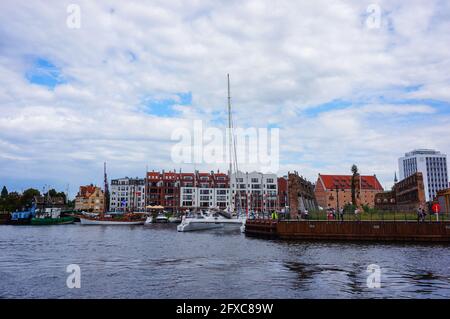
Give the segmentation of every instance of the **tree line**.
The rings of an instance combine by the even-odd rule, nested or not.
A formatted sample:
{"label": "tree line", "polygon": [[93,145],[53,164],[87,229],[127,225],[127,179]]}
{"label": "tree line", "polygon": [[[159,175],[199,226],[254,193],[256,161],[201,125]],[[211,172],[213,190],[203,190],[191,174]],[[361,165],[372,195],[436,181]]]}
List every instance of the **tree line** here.
{"label": "tree line", "polygon": [[[31,207],[33,203],[35,196],[41,196],[41,192],[39,190],[32,188],[27,189],[23,193],[15,192],[9,192],[4,185],[0,194],[0,211],[11,212],[21,210],[25,210]],[[42,194],[47,197],[63,197],[66,202],[66,194],[63,192],[59,192],[54,189],[49,189],[46,193]]]}

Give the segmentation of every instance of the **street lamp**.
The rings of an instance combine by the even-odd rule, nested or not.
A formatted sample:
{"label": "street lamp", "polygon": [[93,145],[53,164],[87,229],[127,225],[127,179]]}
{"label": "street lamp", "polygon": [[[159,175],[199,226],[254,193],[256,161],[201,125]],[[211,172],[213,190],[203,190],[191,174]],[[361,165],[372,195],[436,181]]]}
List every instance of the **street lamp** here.
{"label": "street lamp", "polygon": [[[339,188],[337,183],[335,183],[336,199],[336,215],[338,216],[340,215],[339,200]],[[329,199],[332,201],[334,199],[332,194],[331,193]],[[344,191],[344,189],[342,189],[340,190]]]}

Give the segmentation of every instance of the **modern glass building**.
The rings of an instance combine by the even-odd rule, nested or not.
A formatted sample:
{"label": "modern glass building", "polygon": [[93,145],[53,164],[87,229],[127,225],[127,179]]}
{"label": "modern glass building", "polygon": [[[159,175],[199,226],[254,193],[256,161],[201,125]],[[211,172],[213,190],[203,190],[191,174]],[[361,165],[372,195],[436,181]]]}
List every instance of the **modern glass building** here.
{"label": "modern glass building", "polygon": [[399,169],[400,181],[412,175],[417,172],[422,172],[424,181],[425,195],[427,201],[433,200],[436,196],[438,191],[449,187],[448,179],[447,160],[447,156],[438,151],[429,149],[419,149],[406,153],[404,157],[399,158]]}

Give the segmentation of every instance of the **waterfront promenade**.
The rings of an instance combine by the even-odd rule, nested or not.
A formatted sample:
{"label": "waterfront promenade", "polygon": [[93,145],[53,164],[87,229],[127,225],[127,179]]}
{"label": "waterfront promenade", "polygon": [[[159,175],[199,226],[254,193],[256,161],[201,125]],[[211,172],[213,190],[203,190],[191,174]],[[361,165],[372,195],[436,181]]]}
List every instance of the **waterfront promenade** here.
{"label": "waterfront promenade", "polygon": [[390,242],[394,241],[415,242],[450,242],[450,221],[428,221],[396,220],[348,220],[344,221],[334,220],[282,220],[254,219],[246,221],[245,233],[250,236],[289,239],[308,240],[312,239],[319,240],[344,240],[377,241]]}

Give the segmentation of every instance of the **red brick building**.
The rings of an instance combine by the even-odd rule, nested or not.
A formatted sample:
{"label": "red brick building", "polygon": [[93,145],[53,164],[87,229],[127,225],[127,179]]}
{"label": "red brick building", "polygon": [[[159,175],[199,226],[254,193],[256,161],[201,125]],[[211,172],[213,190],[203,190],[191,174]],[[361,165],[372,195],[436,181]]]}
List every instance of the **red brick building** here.
{"label": "red brick building", "polygon": [[278,178],[278,195],[277,206],[277,210],[281,210],[285,209],[288,205],[288,184],[287,177],[283,176]]}
{"label": "red brick building", "polygon": [[[318,205],[323,208],[331,207],[336,208],[337,206],[337,201],[339,201],[339,206],[343,207],[347,204],[351,204],[352,200],[351,189],[351,183],[352,175],[327,175],[319,174],[315,189],[315,194]],[[375,201],[375,195],[383,191],[383,188],[375,175],[371,176],[358,175],[356,182],[356,194],[357,206],[361,207],[362,205],[366,205],[370,207],[374,207]],[[337,187],[339,191],[335,191]]]}
{"label": "red brick building", "polygon": [[[146,184],[146,205],[157,205],[162,206],[169,211],[177,211],[196,207],[207,208],[214,206],[218,206],[222,209],[227,200],[222,200],[222,195],[214,190],[221,188],[229,188],[229,179],[227,174],[218,172],[203,173],[199,172],[191,173],[185,173],[173,171],[171,172],[156,172],[152,171],[147,173]],[[200,189],[197,195],[197,188]]]}

